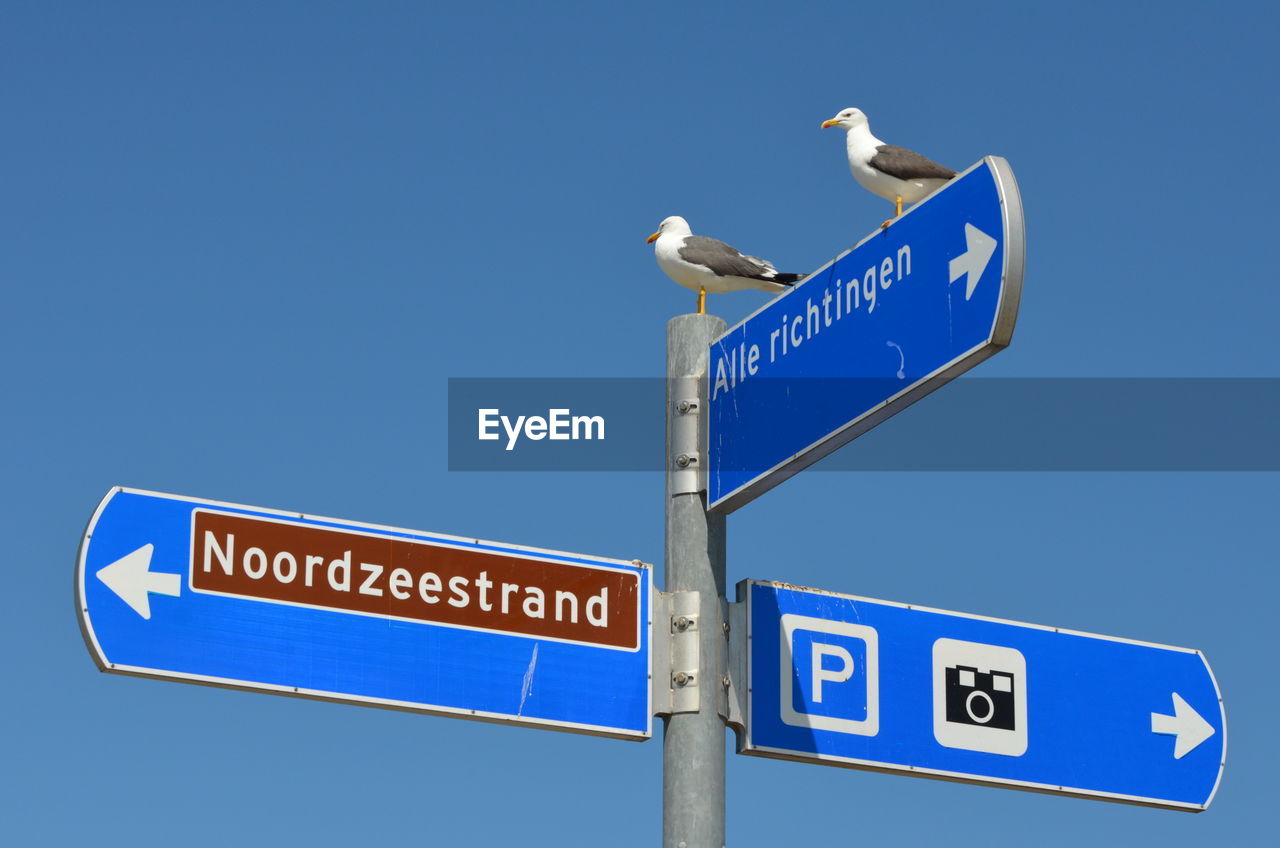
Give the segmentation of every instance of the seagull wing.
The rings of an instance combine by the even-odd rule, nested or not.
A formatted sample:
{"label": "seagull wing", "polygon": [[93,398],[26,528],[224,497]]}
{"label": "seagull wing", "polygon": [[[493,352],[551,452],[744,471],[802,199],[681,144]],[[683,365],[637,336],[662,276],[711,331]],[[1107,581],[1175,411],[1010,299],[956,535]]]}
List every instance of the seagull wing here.
{"label": "seagull wing", "polygon": [[879,145],[876,154],[870,160],[869,164],[878,171],[903,180],[926,179],[950,179],[955,176],[956,172],[913,151],[894,145]]}
{"label": "seagull wing", "polygon": [[731,246],[712,238],[693,235],[685,237],[683,244],[678,251],[679,257],[689,263],[706,267],[718,276],[725,277],[733,276],[770,281],[774,279],[776,272],[770,262],[754,257],[746,256]]}

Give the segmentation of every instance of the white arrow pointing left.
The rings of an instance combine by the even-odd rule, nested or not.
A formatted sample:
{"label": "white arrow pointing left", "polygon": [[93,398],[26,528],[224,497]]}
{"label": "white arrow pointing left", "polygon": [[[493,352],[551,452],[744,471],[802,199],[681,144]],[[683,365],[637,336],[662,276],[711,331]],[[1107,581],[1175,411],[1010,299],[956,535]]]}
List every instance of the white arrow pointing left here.
{"label": "white arrow pointing left", "polygon": [[181,574],[151,572],[149,568],[154,548],[153,544],[147,544],[96,572],[98,578],[144,619],[150,619],[149,593],[153,592],[174,597],[180,596],[181,586]]}
{"label": "white arrow pointing left", "polygon": [[1151,713],[1151,729],[1154,734],[1175,735],[1174,757],[1179,760],[1214,734],[1214,728],[1202,717],[1176,692],[1171,694],[1174,706],[1174,715]]}

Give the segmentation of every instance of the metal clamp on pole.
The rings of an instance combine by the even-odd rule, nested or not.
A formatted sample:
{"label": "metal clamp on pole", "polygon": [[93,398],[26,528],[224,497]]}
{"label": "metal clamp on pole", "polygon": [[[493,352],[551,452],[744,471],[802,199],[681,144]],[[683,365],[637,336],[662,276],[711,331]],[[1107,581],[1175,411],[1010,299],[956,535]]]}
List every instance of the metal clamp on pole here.
{"label": "metal clamp on pole", "polygon": [[654,715],[664,715],[697,712],[699,708],[699,687],[702,676],[699,625],[700,592],[695,591],[658,594],[655,614],[653,693]]}
{"label": "metal clamp on pole", "polygon": [[699,437],[702,424],[701,405],[699,398],[699,377],[681,377],[675,379],[672,387],[671,434],[669,451],[671,495],[698,493],[705,489],[702,458],[699,453]]}

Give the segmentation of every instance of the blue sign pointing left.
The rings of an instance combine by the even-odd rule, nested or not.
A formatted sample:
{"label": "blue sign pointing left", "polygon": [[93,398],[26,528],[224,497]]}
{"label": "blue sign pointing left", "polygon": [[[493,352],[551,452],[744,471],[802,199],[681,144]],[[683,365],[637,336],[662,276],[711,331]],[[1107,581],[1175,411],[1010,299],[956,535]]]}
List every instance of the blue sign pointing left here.
{"label": "blue sign pointing left", "polygon": [[173,495],[115,488],[99,503],[80,547],[76,580],[78,618],[90,652],[102,671],[635,739],[651,736],[650,639],[651,569],[645,564],[465,539]]}

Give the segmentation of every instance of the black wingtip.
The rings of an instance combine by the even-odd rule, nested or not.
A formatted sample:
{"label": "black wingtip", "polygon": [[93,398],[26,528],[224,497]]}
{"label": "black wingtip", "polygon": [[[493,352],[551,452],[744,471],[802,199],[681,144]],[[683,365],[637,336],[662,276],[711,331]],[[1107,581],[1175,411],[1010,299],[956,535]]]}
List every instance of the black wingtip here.
{"label": "black wingtip", "polygon": [[771,281],[789,286],[793,286],[798,282],[806,278],[808,275],[804,274],[776,273]]}

